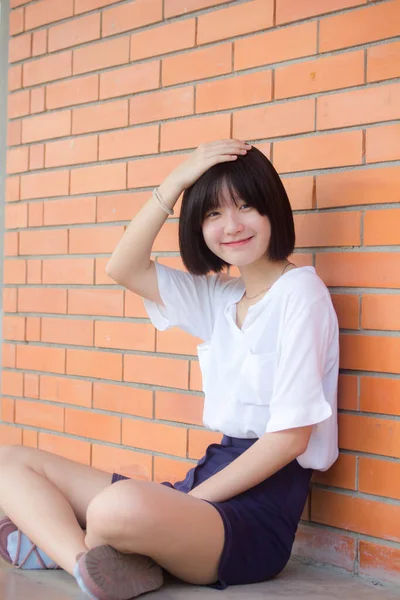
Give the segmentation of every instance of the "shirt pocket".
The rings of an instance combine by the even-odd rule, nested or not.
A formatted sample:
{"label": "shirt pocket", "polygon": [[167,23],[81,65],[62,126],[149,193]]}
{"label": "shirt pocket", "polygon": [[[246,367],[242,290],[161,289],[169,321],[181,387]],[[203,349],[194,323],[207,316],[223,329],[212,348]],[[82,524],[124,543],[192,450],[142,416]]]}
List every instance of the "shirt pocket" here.
{"label": "shirt pocket", "polygon": [[275,370],[276,370],[277,352],[263,353],[253,353],[248,350],[242,364],[241,371],[241,395],[240,399],[241,403],[246,404],[265,406],[269,405],[273,393]]}

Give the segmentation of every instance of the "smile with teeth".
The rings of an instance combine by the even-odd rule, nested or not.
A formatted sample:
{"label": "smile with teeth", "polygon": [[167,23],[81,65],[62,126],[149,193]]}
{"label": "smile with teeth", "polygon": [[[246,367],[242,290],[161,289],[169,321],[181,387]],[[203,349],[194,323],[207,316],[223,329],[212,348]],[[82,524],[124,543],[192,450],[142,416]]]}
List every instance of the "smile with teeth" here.
{"label": "smile with teeth", "polygon": [[247,243],[251,240],[253,236],[251,236],[251,237],[236,241],[235,242],[223,243],[224,246],[232,247],[241,246]]}

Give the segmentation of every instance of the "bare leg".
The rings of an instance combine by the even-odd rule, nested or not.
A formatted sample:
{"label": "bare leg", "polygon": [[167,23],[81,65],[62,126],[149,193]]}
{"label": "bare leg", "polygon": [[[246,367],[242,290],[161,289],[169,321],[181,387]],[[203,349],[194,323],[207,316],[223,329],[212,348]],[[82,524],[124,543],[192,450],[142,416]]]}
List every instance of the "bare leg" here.
{"label": "bare leg", "polygon": [[202,585],[215,582],[218,578],[218,567],[224,543],[224,528],[221,516],[215,507],[204,501],[156,483],[130,480],[119,482],[101,492],[88,507],[86,545],[90,548],[100,545],[109,545],[121,552],[142,554],[150,557],[157,563],[172,574],[189,583]]}
{"label": "bare leg", "polygon": [[43,451],[19,446],[6,446],[0,448],[0,506],[7,516],[40,548],[47,554],[63,569],[72,574],[77,554],[86,551],[85,534],[81,529],[86,527],[86,511],[93,498],[111,484],[111,475],[95,469]]}

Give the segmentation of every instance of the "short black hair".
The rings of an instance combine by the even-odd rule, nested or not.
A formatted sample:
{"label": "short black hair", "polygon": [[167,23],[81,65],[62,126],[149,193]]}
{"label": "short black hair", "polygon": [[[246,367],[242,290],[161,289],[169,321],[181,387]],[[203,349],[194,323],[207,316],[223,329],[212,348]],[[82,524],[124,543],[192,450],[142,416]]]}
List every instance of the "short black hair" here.
{"label": "short black hair", "polygon": [[222,186],[227,185],[233,202],[237,205],[241,199],[253,207],[262,215],[267,215],[271,225],[271,237],[267,254],[269,259],[275,261],[286,259],[293,251],[295,243],[295,234],[292,210],[286,191],[278,174],[270,161],[257,148],[253,147],[244,155],[239,155],[236,160],[220,163],[210,168],[190,187],[184,191],[179,224],[179,243],[182,260],[188,271],[196,275],[204,275],[210,272],[218,273],[230,265],[214,254],[206,245],[202,231],[203,222],[207,213],[220,205]]}

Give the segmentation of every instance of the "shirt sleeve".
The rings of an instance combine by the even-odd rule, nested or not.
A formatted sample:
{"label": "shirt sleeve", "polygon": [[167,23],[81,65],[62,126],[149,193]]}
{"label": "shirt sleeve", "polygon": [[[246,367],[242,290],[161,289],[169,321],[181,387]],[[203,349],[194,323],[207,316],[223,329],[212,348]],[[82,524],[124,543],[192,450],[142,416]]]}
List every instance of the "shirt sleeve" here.
{"label": "shirt sleeve", "polygon": [[323,387],[323,379],[327,364],[328,353],[332,337],[335,333],[333,314],[329,305],[330,299],[326,297],[317,300],[307,307],[301,302],[297,303],[293,302],[293,307],[287,310],[287,315],[284,319],[281,341],[278,352],[277,364],[270,407],[270,419],[267,425],[267,432],[273,432],[316,424],[326,420],[332,415],[332,408],[326,398]]}
{"label": "shirt sleeve", "polygon": [[214,275],[198,276],[179,270],[168,267],[159,263],[155,263],[159,290],[160,295],[165,306],[160,305],[144,298],[145,308],[151,321],[156,328],[161,331],[174,327],[178,327],[187,332],[206,341],[211,338],[216,313],[224,293],[229,284],[234,278],[223,275]]}

